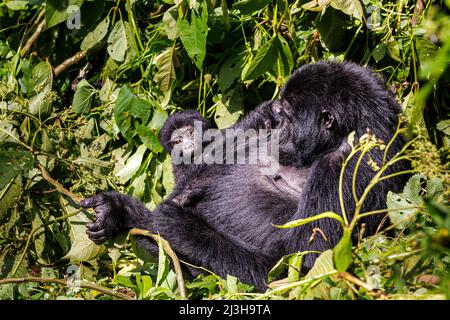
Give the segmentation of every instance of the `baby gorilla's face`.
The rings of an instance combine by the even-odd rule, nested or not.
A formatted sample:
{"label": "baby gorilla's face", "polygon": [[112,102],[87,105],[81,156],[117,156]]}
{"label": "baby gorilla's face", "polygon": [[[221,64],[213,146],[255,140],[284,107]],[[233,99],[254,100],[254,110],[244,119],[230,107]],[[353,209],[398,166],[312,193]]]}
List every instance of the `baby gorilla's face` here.
{"label": "baby gorilla's face", "polygon": [[175,129],[172,133],[169,143],[172,148],[172,152],[181,157],[192,156],[195,148],[195,139],[194,128],[191,126],[186,126],[181,128]]}

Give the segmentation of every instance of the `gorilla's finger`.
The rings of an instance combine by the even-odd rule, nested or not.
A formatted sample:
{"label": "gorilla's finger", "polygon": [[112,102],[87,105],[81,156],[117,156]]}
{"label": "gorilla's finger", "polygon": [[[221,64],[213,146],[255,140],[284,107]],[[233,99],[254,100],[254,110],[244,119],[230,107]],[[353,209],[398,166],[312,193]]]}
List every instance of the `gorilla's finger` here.
{"label": "gorilla's finger", "polygon": [[106,236],[98,238],[93,238],[89,236],[89,239],[95,243],[95,244],[99,245],[103,243],[107,240],[107,237]]}
{"label": "gorilla's finger", "polygon": [[92,232],[96,232],[100,230],[101,228],[102,230],[102,224],[97,221],[94,223],[90,223],[86,224],[87,229]]}
{"label": "gorilla's finger", "polygon": [[107,234],[106,229],[102,229],[98,231],[94,231],[88,230],[85,232],[88,234],[89,238],[94,239],[103,237],[107,236]]}
{"label": "gorilla's finger", "polygon": [[94,195],[94,196],[87,198],[83,199],[80,201],[80,205],[84,208],[89,208],[94,207],[98,205],[103,203],[103,197],[100,195]]}

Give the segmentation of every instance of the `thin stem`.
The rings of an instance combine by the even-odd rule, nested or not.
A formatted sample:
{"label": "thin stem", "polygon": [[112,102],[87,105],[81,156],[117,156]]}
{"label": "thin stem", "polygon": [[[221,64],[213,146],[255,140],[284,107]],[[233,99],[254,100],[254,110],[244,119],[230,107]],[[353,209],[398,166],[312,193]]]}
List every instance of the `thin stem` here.
{"label": "thin stem", "polygon": [[365,155],[369,150],[368,148],[364,148],[361,152],[360,156],[359,157],[355,166],[352,178],[352,193],[356,204],[358,202],[358,198],[356,192],[356,181],[357,173],[358,171],[362,160]]}
{"label": "thin stem", "polygon": [[357,218],[358,220],[363,218],[369,216],[386,212],[391,212],[407,210],[415,209],[419,208],[416,206],[413,206],[409,207],[405,207],[393,209],[383,209],[370,211],[363,213],[359,214],[358,218]]}
{"label": "thin stem", "polygon": [[[56,278],[50,279],[52,278],[30,277],[22,277],[20,278],[8,278],[0,280],[0,285],[8,284],[13,283],[36,282],[41,283],[54,283],[59,284],[65,286],[73,286],[69,282],[69,280],[65,280]],[[75,284],[82,288],[84,288],[97,291],[117,298],[125,300],[135,300],[129,296],[119,292],[116,292],[108,288],[89,283],[80,281]]]}
{"label": "thin stem", "polygon": [[167,240],[163,239],[160,235],[153,234],[146,230],[136,228],[132,228],[129,233],[131,235],[137,235],[149,237],[157,241],[161,241],[164,251],[171,257],[172,261],[175,271],[177,278],[178,287],[180,291],[180,295],[183,299],[187,298],[185,286],[182,272],[179,260],[177,256],[170,246]]}
{"label": "thin stem", "polygon": [[398,172],[388,175],[382,177],[378,180],[381,181],[386,180],[394,177],[406,174],[415,173],[418,171],[412,169],[410,170],[406,170]]}

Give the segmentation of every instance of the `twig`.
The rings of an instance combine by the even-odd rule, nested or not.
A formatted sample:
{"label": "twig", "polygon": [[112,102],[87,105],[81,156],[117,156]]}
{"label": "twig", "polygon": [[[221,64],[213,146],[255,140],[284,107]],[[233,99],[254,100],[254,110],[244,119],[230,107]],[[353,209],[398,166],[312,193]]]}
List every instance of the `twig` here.
{"label": "twig", "polygon": [[[14,283],[34,282],[45,283],[56,283],[65,286],[72,286],[67,280],[55,278],[28,277],[22,277],[20,278],[8,278],[0,280],[0,285]],[[134,299],[122,293],[114,291],[108,288],[81,281],[79,281],[75,284],[80,287],[93,290],[124,300],[134,300]]]}
{"label": "twig", "polygon": [[55,77],[56,77],[66,70],[68,68],[73,65],[78,63],[81,60],[85,58],[88,52],[88,51],[84,50],[86,51],[80,51],[71,57],[67,59],[62,63],[56,67],[54,69],[54,73]]}
{"label": "twig", "polygon": [[418,23],[421,15],[425,8],[428,1],[424,0],[418,0],[416,3],[416,4],[413,16],[411,20],[411,24],[412,26],[416,26]]}
{"label": "twig", "polygon": [[[35,31],[30,38],[29,38],[24,47],[21,51],[21,56],[24,57],[31,48],[34,43],[35,43],[43,29],[46,23],[45,19],[38,24],[38,25]],[[38,19],[40,19],[41,15],[45,11],[42,11],[40,15],[39,14]]]}
{"label": "twig", "polygon": [[73,201],[78,203],[81,201],[81,197],[75,194],[63,187],[60,183],[53,179],[43,166],[40,164],[38,164],[38,167],[42,174],[43,178],[57,189],[57,191],[67,196],[73,200]]}
{"label": "twig", "polygon": [[360,278],[355,277],[352,275],[346,272],[339,272],[338,275],[341,278],[357,285],[367,290],[368,291],[373,291],[374,289],[373,287],[359,279]]}
{"label": "twig", "polygon": [[164,250],[170,257],[173,263],[175,274],[176,272],[178,286],[180,291],[180,296],[185,299],[187,298],[185,286],[181,268],[179,260],[177,256],[170,246],[167,240],[163,239],[160,235],[156,235],[151,233],[147,230],[140,229],[136,228],[132,228],[129,233],[131,235],[135,235],[146,236],[151,238],[158,242],[160,239]]}

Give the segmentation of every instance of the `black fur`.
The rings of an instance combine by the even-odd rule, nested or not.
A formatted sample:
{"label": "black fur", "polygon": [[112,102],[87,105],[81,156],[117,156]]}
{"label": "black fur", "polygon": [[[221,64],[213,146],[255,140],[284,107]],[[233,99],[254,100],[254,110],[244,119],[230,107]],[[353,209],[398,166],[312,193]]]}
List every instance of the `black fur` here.
{"label": "black fur", "polygon": [[[174,192],[152,213],[139,201],[117,192],[100,193],[81,202],[82,207],[93,207],[97,214],[96,222],[87,226],[89,238],[99,244],[121,230],[134,227],[143,228],[162,235],[180,256],[193,264],[209,269],[221,276],[234,275],[244,282],[253,284],[260,290],[265,290],[268,270],[284,255],[298,251],[315,250],[322,251],[334,247],[342,234],[341,226],[334,220],[324,219],[294,229],[279,229],[272,226],[329,211],[341,214],[338,197],[338,182],[342,160],[350,151],[345,139],[354,130],[359,138],[369,129],[387,143],[394,133],[401,109],[380,78],[368,69],[349,63],[320,62],[302,67],[293,74],[282,91],[280,100],[265,102],[232,128],[281,128],[280,153],[281,170],[274,176],[263,176],[256,165],[191,165],[183,168],[183,179],[178,179]],[[406,178],[398,177],[380,182],[369,194],[364,206],[365,211],[385,208],[387,190],[399,192]],[[356,192],[359,197],[375,173],[366,161],[362,161],[357,180]],[[170,135],[172,123],[198,117],[190,111],[175,114],[168,119],[168,126],[161,130],[160,137],[162,145]],[[344,181],[344,200],[347,213],[352,213],[355,205],[351,191],[351,174],[347,174]],[[189,189],[190,180],[193,187],[200,186],[201,191],[183,206],[173,199]],[[366,219],[366,236],[374,233],[382,218],[381,214]],[[318,254],[307,254],[303,262],[303,271],[310,270]],[[157,252],[154,242],[140,237],[138,242],[150,252]],[[389,156],[399,152],[404,142],[398,138],[390,149]],[[375,149],[370,155],[375,162],[381,163],[383,152]],[[313,228],[320,228],[328,239],[318,235],[310,242]],[[388,173],[404,169],[408,164],[398,162]],[[354,161],[347,172],[353,172]]]}

